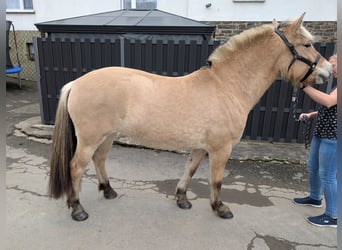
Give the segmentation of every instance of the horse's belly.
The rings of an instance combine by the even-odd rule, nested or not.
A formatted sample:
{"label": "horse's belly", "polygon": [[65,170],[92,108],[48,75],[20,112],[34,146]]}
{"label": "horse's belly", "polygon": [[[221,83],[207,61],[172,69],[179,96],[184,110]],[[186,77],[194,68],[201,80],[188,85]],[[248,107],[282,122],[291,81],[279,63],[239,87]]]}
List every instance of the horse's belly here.
{"label": "horse's belly", "polygon": [[190,151],[195,148],[201,148],[203,147],[195,146],[195,144],[192,145],[188,143],[175,143],[174,141],[170,143],[171,142],[156,140],[151,138],[145,139],[138,138],[132,137],[120,136],[120,139],[117,141],[131,145],[143,146],[145,147],[164,150],[173,151],[182,151],[186,152]]}
{"label": "horse's belly", "polygon": [[187,151],[196,148],[205,148],[204,132],[201,131],[201,129],[193,129],[193,128],[177,126],[176,124],[171,124],[167,125],[167,123],[162,126],[158,124],[151,122],[147,122],[145,123],[141,123],[130,125],[125,124],[125,127],[120,130],[120,139],[129,143],[154,148],[166,150],[176,150]]}

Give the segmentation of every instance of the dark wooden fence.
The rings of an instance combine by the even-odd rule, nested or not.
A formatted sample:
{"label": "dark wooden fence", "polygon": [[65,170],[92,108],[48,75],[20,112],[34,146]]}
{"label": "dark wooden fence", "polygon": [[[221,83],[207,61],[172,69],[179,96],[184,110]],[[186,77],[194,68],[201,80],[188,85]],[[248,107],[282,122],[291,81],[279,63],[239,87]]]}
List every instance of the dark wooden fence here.
{"label": "dark wooden fence", "polygon": [[[109,66],[122,66],[139,69],[162,75],[175,76],[185,75],[204,66],[209,55],[221,43],[217,41],[213,42],[204,41],[200,43],[193,41],[165,41],[159,40],[155,41],[149,40],[145,41],[121,39],[111,40],[66,39],[34,38],[34,42],[36,50],[36,65],[38,84],[40,88],[41,111],[42,123],[47,124],[54,124],[55,113],[59,97],[59,91],[64,84],[88,72],[98,68]],[[301,123],[294,121],[291,108],[291,98],[293,89],[291,84],[278,79],[273,84],[250,113],[243,136],[245,139],[274,141],[279,142],[303,142],[302,127]],[[317,105],[300,92],[297,113],[310,111],[316,109]],[[315,47],[325,57],[331,56],[335,51],[335,43],[316,43]],[[321,90],[328,91],[335,83],[331,80],[328,84],[318,86]]]}

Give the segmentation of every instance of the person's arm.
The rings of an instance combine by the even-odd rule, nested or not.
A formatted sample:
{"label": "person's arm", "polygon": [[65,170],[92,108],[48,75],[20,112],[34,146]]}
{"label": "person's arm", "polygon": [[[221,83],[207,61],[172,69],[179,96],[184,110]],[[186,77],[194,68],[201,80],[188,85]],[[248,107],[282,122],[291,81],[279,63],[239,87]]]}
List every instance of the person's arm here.
{"label": "person's arm", "polygon": [[333,90],[330,94],[327,94],[314,88],[310,86],[306,86],[308,87],[303,88],[303,90],[306,94],[310,96],[311,100],[312,99],[319,104],[329,108],[337,104],[337,88]]}

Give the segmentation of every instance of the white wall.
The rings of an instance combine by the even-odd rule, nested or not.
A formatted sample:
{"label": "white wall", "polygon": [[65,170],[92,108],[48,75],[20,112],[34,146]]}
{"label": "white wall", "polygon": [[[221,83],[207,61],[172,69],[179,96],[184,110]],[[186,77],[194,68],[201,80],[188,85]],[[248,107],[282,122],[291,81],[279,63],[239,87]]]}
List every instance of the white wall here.
{"label": "white wall", "polygon": [[[158,0],[158,9],[200,21],[271,21],[274,17],[278,20],[293,19],[306,12],[305,21],[337,21],[337,0],[266,0],[260,3],[256,2],[234,2],[231,0]],[[121,9],[121,0],[56,0],[33,0],[35,14],[6,14],[6,18],[13,21],[17,30],[36,30],[35,23],[91,14]],[[207,8],[205,7],[207,3],[211,3],[211,7]]]}
{"label": "white wall", "polygon": [[110,11],[117,10],[121,9],[121,1],[119,0],[53,0],[33,0],[34,14],[28,13],[21,14],[17,13],[12,14],[8,13],[6,15],[6,19],[13,21],[14,25],[17,30],[37,30],[34,24],[37,23],[60,19],[80,16]]}
{"label": "white wall", "polygon": [[[306,12],[305,21],[337,21],[337,0],[266,0],[263,2],[233,2],[233,0],[171,0],[158,0],[158,8],[164,10],[197,20],[214,21],[271,21],[274,17],[278,20],[293,19],[299,16],[304,12]],[[211,3],[211,7],[207,8],[205,7],[207,3]],[[171,1],[173,5],[169,5]]]}

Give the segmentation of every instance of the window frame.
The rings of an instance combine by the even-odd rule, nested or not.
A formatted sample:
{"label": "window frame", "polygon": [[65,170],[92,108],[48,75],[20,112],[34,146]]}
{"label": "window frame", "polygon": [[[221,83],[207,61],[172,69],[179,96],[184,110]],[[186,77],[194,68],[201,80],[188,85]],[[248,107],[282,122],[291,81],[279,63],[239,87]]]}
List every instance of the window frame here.
{"label": "window frame", "polygon": [[19,8],[7,8],[7,0],[6,3],[6,13],[35,13],[35,11],[33,5],[33,0],[32,1],[32,9],[25,9],[24,6],[25,6],[24,1],[26,0],[17,0],[19,3]]}
{"label": "window frame", "polygon": [[[136,3],[140,0],[131,0],[131,2],[130,0],[131,4],[130,8],[128,8],[129,9],[146,9],[144,8],[137,8],[137,4],[139,3]],[[151,0],[151,2],[155,2],[155,7],[152,9],[157,9],[157,6],[158,0]],[[127,9],[127,8],[125,8],[125,0],[122,0],[122,9],[126,9]]]}

